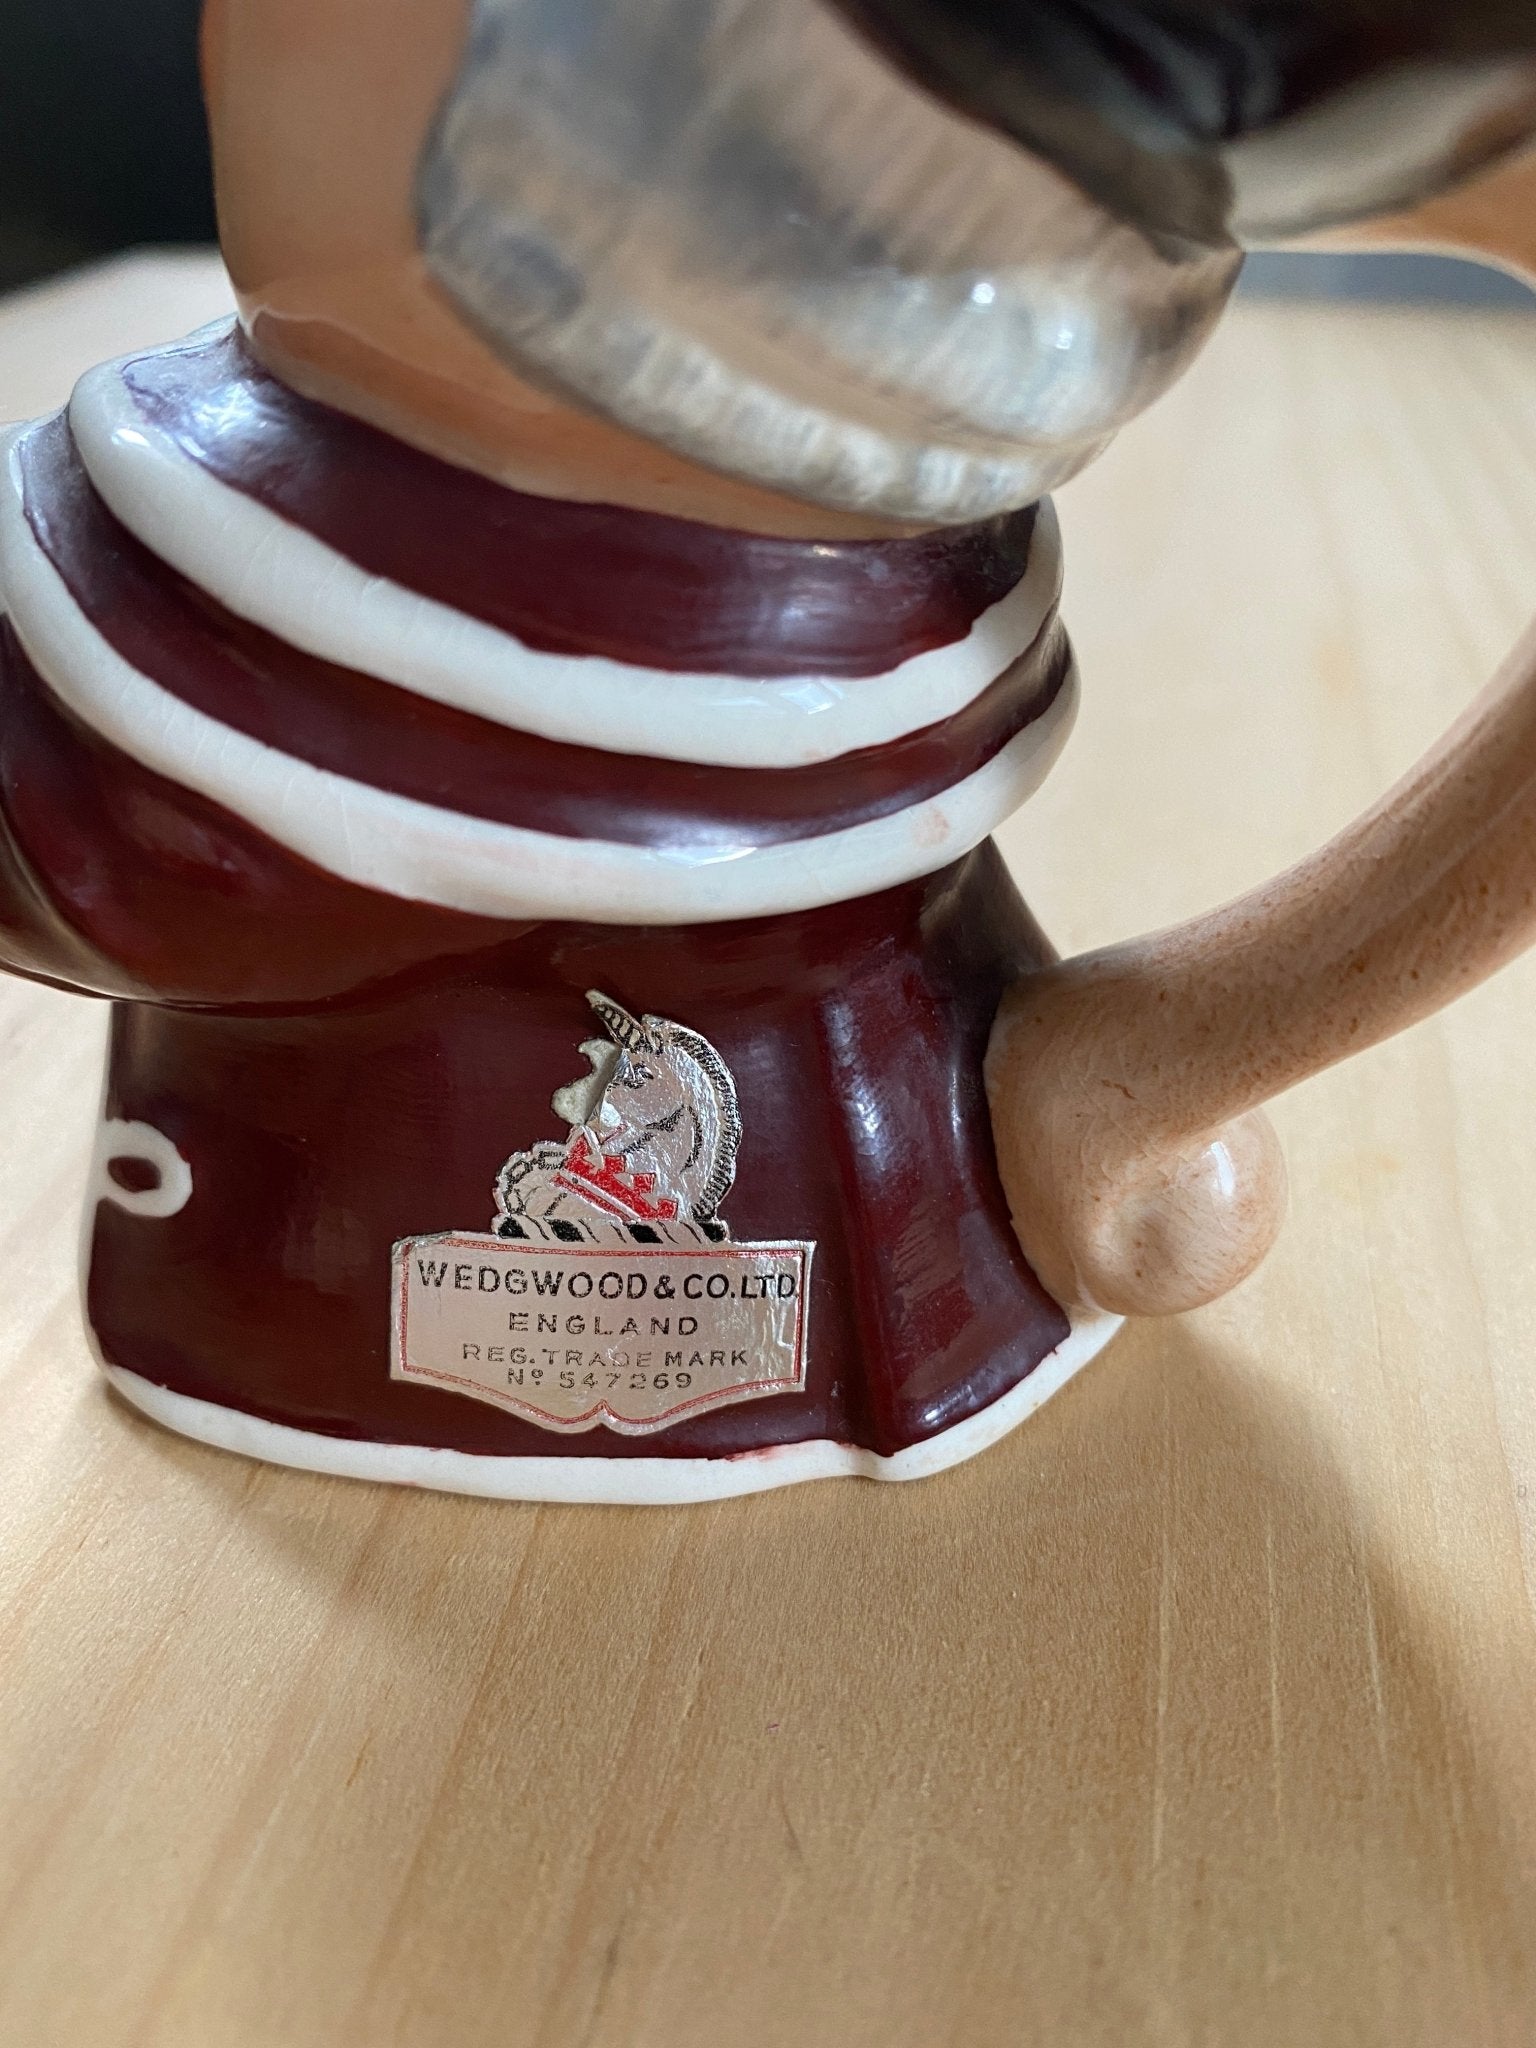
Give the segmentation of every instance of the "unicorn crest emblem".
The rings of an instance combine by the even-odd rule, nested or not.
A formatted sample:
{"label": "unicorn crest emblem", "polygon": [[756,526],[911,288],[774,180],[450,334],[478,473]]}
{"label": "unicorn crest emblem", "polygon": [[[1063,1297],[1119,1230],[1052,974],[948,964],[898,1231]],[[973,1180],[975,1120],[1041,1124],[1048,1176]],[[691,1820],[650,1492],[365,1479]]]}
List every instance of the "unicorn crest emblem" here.
{"label": "unicorn crest emblem", "polygon": [[730,1231],[717,1212],[734,1179],[741,1124],[734,1081],[718,1051],[701,1035],[665,1018],[647,1014],[637,1018],[608,996],[589,990],[586,1000],[608,1034],[581,1044],[590,1073],[556,1091],[551,1107],[569,1126],[569,1136],[513,1153],[496,1178],[494,1232],[502,1238],[615,1247],[626,1244],[693,1246],[726,1242]]}

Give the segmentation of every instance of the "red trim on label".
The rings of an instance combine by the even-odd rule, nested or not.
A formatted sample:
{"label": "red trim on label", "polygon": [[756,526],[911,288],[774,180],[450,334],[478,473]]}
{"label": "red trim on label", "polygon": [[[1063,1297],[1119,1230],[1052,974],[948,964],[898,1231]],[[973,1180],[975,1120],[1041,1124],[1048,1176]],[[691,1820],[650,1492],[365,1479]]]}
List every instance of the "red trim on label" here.
{"label": "red trim on label", "polygon": [[400,1277],[394,1305],[391,1376],[403,1380],[465,1389],[473,1397],[555,1433],[568,1436],[604,1424],[629,1437],[655,1434],[692,1414],[714,1411],[744,1400],[803,1392],[806,1378],[806,1320],[808,1312],[808,1272],[811,1250],[803,1241],[761,1241],[705,1247],[689,1252],[677,1248],[550,1246],[516,1244],[517,1254],[581,1260],[656,1259],[743,1260],[772,1255],[795,1261],[797,1270],[793,1377],[742,1383],[721,1394],[695,1396],[639,1423],[616,1413],[603,1400],[576,1417],[561,1417],[510,1396],[497,1396],[480,1381],[412,1363],[408,1355],[409,1260],[422,1245],[482,1252],[492,1248],[505,1254],[512,1248],[504,1241],[481,1236],[436,1235],[400,1240],[392,1249]]}

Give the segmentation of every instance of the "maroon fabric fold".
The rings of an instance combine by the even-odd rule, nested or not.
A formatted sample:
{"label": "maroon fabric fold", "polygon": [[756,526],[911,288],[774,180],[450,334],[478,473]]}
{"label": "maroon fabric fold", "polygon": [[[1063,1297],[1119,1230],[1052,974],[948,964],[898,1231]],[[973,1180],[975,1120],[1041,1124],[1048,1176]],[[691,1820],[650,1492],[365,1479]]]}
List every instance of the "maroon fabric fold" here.
{"label": "maroon fabric fold", "polygon": [[[723,1457],[823,1436],[891,1454],[979,1412],[1025,1378],[1067,1335],[1068,1323],[1022,1260],[995,1167],[982,1078],[984,1049],[1002,990],[1050,955],[990,845],[926,879],[827,909],[692,928],[500,923],[400,900],[325,874],[203,798],[158,777],[77,724],[45,689],[0,623],[0,965],[64,984],[132,998],[115,1004],[106,1115],[155,1127],[188,1161],[194,1194],[173,1218],[140,1218],[103,1202],[94,1213],[88,1303],[106,1359],[174,1390],[305,1430],[503,1456]],[[638,1011],[668,1011],[706,1034],[736,1075],[745,1132],[728,1214],[737,1238],[815,1240],[806,1391],[721,1410],[650,1437],[553,1435],[482,1403],[389,1378],[390,1247],[405,1234],[487,1226],[496,1174],[511,1148],[559,1132],[550,1095],[579,1071],[593,985]]]}
{"label": "maroon fabric fold", "polygon": [[232,614],[163,563],[114,518],[90,484],[61,416],[31,430],[20,445],[24,511],[32,531],[84,614],[118,654],[184,702],[253,738],[314,765],[396,794],[491,821],[565,837],[721,853],[804,839],[875,820],[935,797],[981,767],[1054,702],[1071,668],[1066,636],[1053,619],[1028,653],[957,715],[895,741],[801,768],[741,769],[642,757],[555,741],[506,727],[310,655]]}
{"label": "maroon fabric fold", "polygon": [[363,422],[295,393],[263,369],[234,327],[127,361],[119,373],[143,414],[209,473],[304,529],[364,569],[474,616],[545,652],[601,654],[643,667],[768,677],[815,673],[847,678],[879,676],[916,654],[958,642],[1025,574],[1035,521],[1033,508],[977,524],[901,539],[811,541],[766,537],[611,505],[563,501],[521,492],[415,450]]}

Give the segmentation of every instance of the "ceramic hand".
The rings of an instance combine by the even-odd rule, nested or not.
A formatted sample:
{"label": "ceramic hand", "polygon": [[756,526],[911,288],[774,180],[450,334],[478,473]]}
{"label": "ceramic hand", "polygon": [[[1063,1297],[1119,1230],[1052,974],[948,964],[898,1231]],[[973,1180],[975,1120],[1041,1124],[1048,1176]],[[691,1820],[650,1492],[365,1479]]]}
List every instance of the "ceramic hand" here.
{"label": "ceramic hand", "polygon": [[1536,941],[1536,629],[1531,630],[1496,683],[1389,797],[1318,854],[1231,906],[1162,934],[1077,959],[1021,984],[1004,1001],[993,1036],[987,1075],[1002,1175],[1024,1249],[1045,1285],[1062,1301],[1140,1315],[1181,1310],[1214,1298],[1240,1281],[1267,1252],[1282,1219],[1285,1179],[1276,1141],[1258,1106],[1287,1087],[1429,1015]]}
{"label": "ceramic hand", "polygon": [[[1043,1282],[1062,1302],[1142,1315],[1178,1311],[1215,1298],[1242,1280],[1268,1252],[1284,1213],[1284,1166],[1260,1105],[1289,1086],[1427,1016],[1536,941],[1536,628],[1494,684],[1392,795],[1314,857],[1229,907],[1163,934],[1065,963],[1018,986],[1001,1006],[986,1069],[1001,1171],[1023,1248]],[[1536,156],[1481,185],[1374,231],[1379,239],[1459,245],[1536,273]]]}

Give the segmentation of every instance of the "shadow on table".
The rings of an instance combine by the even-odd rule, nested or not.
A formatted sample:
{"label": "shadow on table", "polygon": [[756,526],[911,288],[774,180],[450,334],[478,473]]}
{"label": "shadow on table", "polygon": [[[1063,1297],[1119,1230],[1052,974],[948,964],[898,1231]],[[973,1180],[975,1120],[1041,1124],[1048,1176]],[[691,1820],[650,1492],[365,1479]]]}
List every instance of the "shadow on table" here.
{"label": "shadow on table", "polygon": [[[454,2045],[583,2042],[622,2048],[942,2048],[949,2043],[1157,2044],[1512,2043],[1530,2038],[1533,1893],[1507,1764],[1491,1750],[1445,1621],[1404,1586],[1305,1420],[1249,1361],[1225,1358],[1186,1326],[1137,1329],[1017,1437],[968,1468],[916,1488],[834,1485],[685,1511],[508,1508],[273,1475],[255,1500],[240,1461],[177,1447],[306,1577],[331,1571],[338,1488],[365,1538],[336,1586],[332,1687],[360,1683],[343,1647],[350,1629],[382,1644],[365,1701],[339,1693],[314,1728],[271,1731],[302,1760],[237,1879],[253,1895],[304,1856],[304,1919],[280,1954],[243,1950],[238,1895],[207,1916],[234,2011],[244,1983],[325,1981],[331,2045],[388,2037],[402,2014],[448,2009],[471,1986]],[[377,1815],[347,1826],[343,1774],[361,1715]]]}

